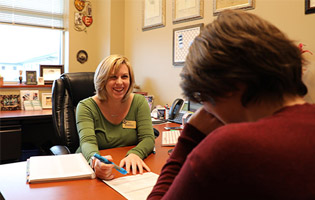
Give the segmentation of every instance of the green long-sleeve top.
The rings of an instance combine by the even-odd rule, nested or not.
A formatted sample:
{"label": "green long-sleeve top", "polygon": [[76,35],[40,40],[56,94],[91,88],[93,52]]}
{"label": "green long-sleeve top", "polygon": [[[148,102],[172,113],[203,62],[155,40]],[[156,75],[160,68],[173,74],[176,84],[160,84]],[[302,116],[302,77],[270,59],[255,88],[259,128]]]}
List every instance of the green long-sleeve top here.
{"label": "green long-sleeve top", "polygon": [[[90,161],[90,159],[95,153],[99,153],[99,150],[132,145],[137,145],[126,153],[128,154],[133,153],[137,155],[143,160],[153,150],[155,142],[149,106],[144,96],[135,93],[128,114],[122,122],[117,125],[113,124],[106,119],[99,108],[95,101],[90,97],[79,102],[76,111],[76,123],[80,141],[80,146],[76,152],[82,152],[87,161]],[[136,121],[136,128],[123,128],[123,122],[124,121]]]}

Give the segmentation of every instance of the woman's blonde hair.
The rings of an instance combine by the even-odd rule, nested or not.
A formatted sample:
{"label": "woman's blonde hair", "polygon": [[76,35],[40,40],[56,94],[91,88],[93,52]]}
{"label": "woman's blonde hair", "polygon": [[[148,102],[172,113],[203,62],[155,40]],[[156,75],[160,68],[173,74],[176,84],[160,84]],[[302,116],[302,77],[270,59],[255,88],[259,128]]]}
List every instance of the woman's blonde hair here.
{"label": "woman's blonde hair", "polygon": [[106,85],[110,76],[113,72],[115,75],[120,68],[122,64],[126,65],[129,71],[129,76],[130,84],[127,92],[121,101],[125,101],[130,95],[132,93],[135,82],[133,69],[132,68],[127,58],[121,55],[110,55],[101,61],[97,68],[95,72],[94,79],[94,83],[97,97],[101,100],[107,100],[108,96],[108,94],[106,90]]}

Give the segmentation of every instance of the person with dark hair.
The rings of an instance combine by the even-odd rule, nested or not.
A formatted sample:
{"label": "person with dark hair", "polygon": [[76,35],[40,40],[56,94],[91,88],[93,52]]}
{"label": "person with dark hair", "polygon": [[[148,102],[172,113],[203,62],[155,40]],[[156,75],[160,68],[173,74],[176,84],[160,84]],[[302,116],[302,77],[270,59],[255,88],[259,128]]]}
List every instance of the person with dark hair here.
{"label": "person with dark hair", "polygon": [[[143,95],[132,93],[135,80],[133,70],[127,58],[121,55],[110,55],[101,61],[95,72],[94,81],[96,95],[80,101],[76,110],[76,120],[78,132],[80,140],[80,146],[77,151],[82,153],[95,171],[96,176],[102,179],[109,180],[114,178],[112,171],[114,165],[110,164],[104,164],[92,156],[101,149],[106,149],[133,145],[137,145],[126,153],[126,157],[120,161],[120,167],[125,166],[128,173],[131,172],[135,175],[138,171],[142,174],[144,170],[150,171],[150,169],[143,160],[153,151],[155,140],[152,124],[150,110],[148,103]],[[112,157],[108,155],[107,159],[112,161]]]}
{"label": "person with dark hair", "polygon": [[181,73],[182,80],[180,84],[184,95],[192,101],[200,102],[204,105],[190,117],[183,130],[177,144],[162,170],[158,180],[148,199],[271,199],[315,199],[315,105],[306,103],[303,98],[308,91],[301,79],[303,58],[297,45],[275,26],[258,16],[245,11],[235,10],[227,10],[220,13],[216,20],[206,26],[196,38],[190,47],[184,67]]}

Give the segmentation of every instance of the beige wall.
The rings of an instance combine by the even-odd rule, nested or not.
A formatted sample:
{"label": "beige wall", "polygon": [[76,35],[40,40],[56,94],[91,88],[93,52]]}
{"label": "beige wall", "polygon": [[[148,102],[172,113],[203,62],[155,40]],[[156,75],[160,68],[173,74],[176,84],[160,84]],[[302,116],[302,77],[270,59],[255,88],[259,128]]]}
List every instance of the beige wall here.
{"label": "beige wall", "polygon": [[[67,30],[67,38],[69,46],[68,50],[69,60],[66,60],[65,65],[68,66],[70,72],[95,71],[100,61],[105,57],[111,54],[124,54],[124,33],[125,35],[124,27],[125,15],[124,17],[125,0],[90,0],[92,8],[93,23],[84,31],[79,32],[74,29],[74,12],[77,12],[74,6],[74,0],[69,0],[69,16],[68,20],[69,26]],[[76,59],[76,55],[79,50],[85,50],[88,54],[88,61],[83,64],[79,63]]]}
{"label": "beige wall", "polygon": [[[166,0],[166,26],[164,27],[147,31],[142,31],[142,0],[126,0],[125,11],[125,54],[130,60],[134,68],[136,77],[136,81],[141,87],[141,89],[147,91],[155,96],[155,104],[162,104],[171,103],[177,97],[181,97],[181,90],[179,86],[180,79],[179,74],[183,67],[177,67],[172,65],[172,39],[173,29],[176,28],[194,24],[202,23],[206,24],[212,22],[215,18],[212,13],[213,5],[211,0],[204,0],[204,19],[176,24],[172,24],[172,0]],[[255,9],[248,11],[258,15],[272,22],[288,35],[292,39],[296,40],[297,44],[301,42],[307,45],[306,48],[315,53],[315,14],[304,15],[304,0],[256,0]],[[315,55],[306,55],[311,62],[311,66],[315,66]]]}
{"label": "beige wall", "polygon": [[[179,74],[181,71],[182,67],[172,66],[172,41],[173,29],[180,27],[201,23],[207,24],[213,21],[215,18],[212,13],[213,5],[213,0],[204,0],[204,18],[197,20],[175,24],[172,23],[172,0],[166,0],[166,26],[161,28],[146,31],[142,31],[143,0],[90,0],[92,3],[94,23],[84,32],[78,32],[73,29],[74,11],[73,0],[69,0],[69,59],[66,63],[69,67],[69,72],[88,71],[95,71],[98,64],[104,57],[114,53],[126,54],[134,68],[136,79],[136,83],[140,86],[142,91],[146,91],[155,96],[155,105],[160,104],[170,104],[176,98],[181,96],[181,90],[179,86],[180,80]],[[286,33],[291,39],[295,40],[297,44],[301,42],[307,45],[306,48],[310,50],[315,54],[315,14],[304,15],[304,0],[256,0],[255,9],[248,11],[256,14],[264,18],[273,23]],[[76,61],[76,53],[83,48],[88,52],[89,58],[86,63],[81,64]],[[307,54],[306,56],[310,61],[309,66],[315,67],[315,55],[312,56]]]}

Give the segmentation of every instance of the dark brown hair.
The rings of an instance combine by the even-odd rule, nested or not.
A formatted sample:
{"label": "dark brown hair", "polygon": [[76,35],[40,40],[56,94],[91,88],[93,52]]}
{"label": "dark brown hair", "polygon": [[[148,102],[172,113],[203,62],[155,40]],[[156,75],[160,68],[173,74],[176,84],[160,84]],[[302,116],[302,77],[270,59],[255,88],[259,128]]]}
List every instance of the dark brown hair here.
{"label": "dark brown hair", "polygon": [[276,27],[265,20],[255,15],[245,11],[233,10],[227,10],[220,13],[217,19],[207,25],[195,39],[190,47],[183,70],[181,74],[182,79],[181,86],[184,95],[193,101],[210,101],[219,97],[224,97],[229,92],[237,90],[237,84],[240,83],[246,85],[246,90],[242,97],[242,103],[245,107],[249,102],[254,102],[263,100],[278,103],[283,103],[283,95],[303,96],[308,92],[301,79],[302,69],[302,60],[301,53],[297,45]]}

